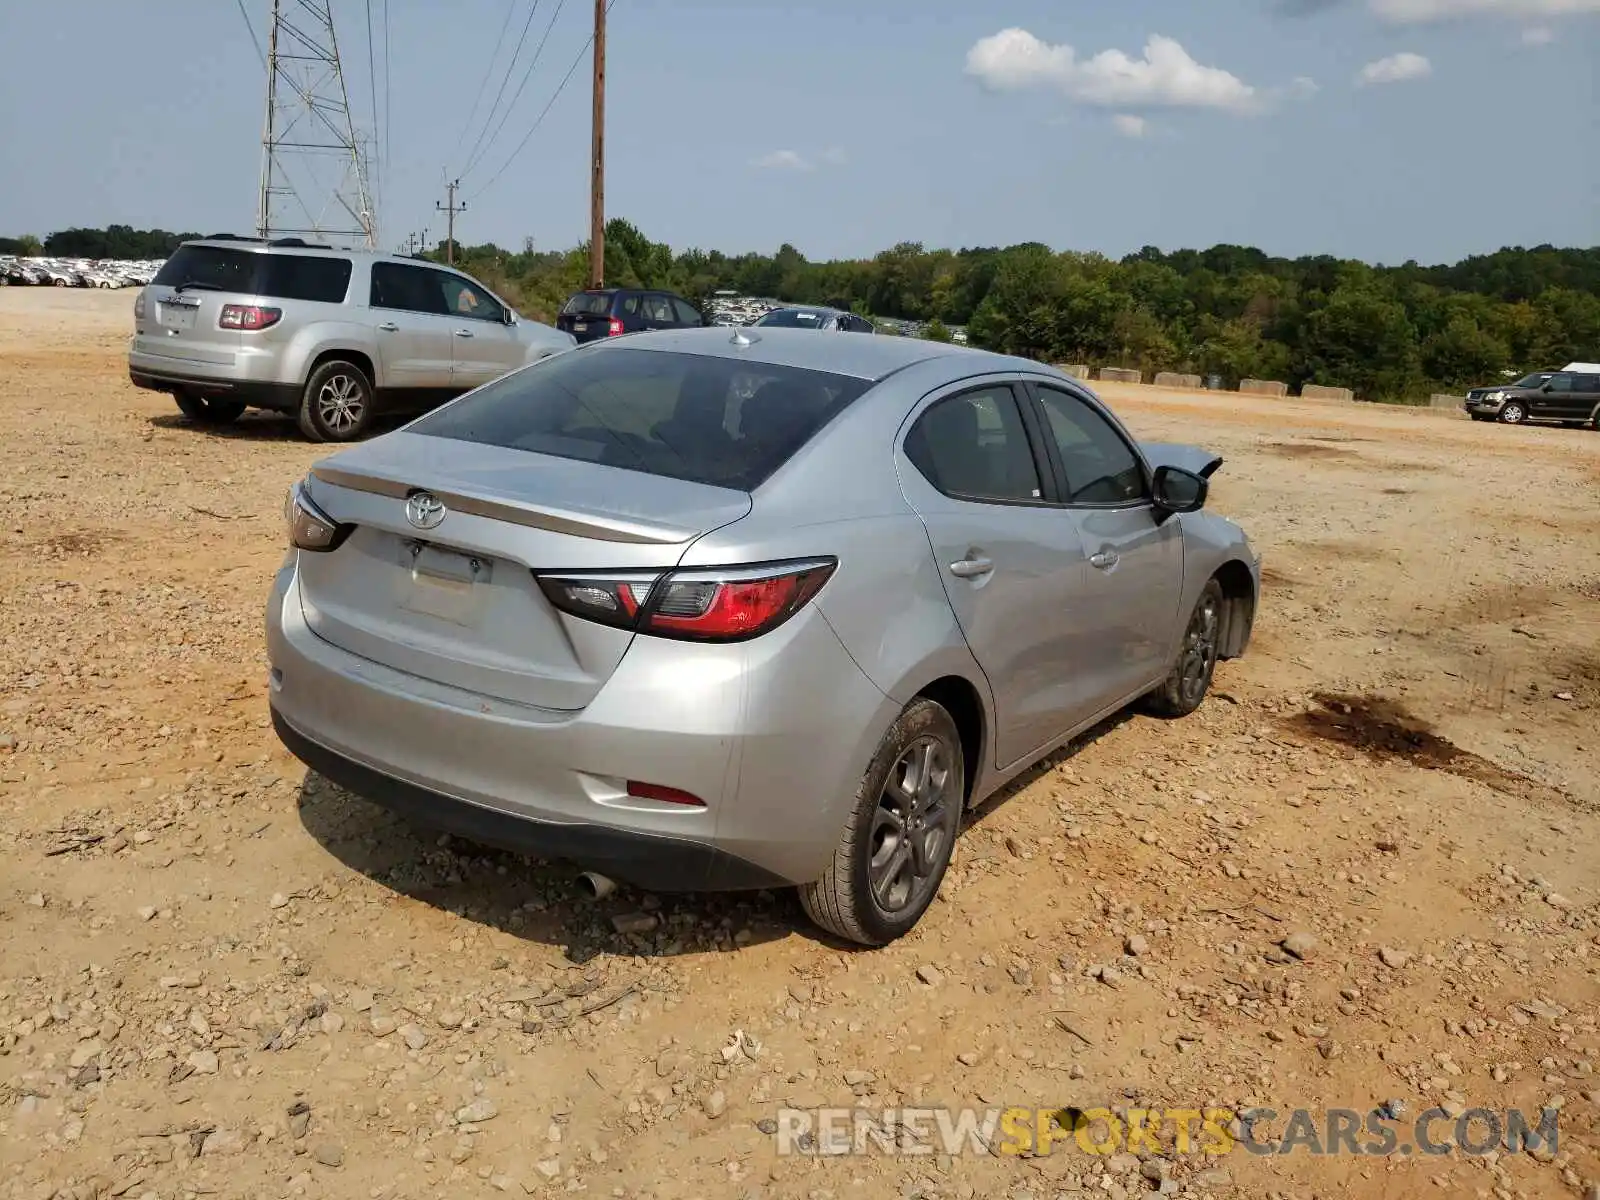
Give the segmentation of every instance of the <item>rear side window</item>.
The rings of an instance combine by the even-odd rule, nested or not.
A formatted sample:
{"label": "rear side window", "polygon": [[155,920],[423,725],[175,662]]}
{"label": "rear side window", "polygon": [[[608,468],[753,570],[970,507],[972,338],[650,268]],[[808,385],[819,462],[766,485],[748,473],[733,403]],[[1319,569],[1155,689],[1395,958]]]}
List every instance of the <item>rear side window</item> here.
{"label": "rear side window", "polygon": [[690,326],[699,326],[702,322],[700,314],[690,305],[681,299],[673,298],[671,301],[678,323]]}
{"label": "rear side window", "polygon": [[347,258],[255,252],[212,246],[184,245],[165,262],[153,282],[164,286],[198,288],[261,296],[267,298],[336,303],[344,301],[352,273],[352,264]]}
{"label": "rear side window", "polygon": [[870,381],[832,373],[713,357],[610,347],[559,354],[534,367],[512,373],[410,424],[406,431],[579,460],[739,490],[751,490],[763,482],[834,417],[871,387]]}
{"label": "rear side window", "polygon": [[1011,388],[1003,385],[979,389],[936,402],[917,421],[905,440],[906,455],[931,484],[947,496],[979,501],[1036,502],[1041,496],[1038,473]]}
{"label": "rear side window", "polygon": [[604,315],[610,307],[611,295],[607,293],[581,292],[569,298],[562,310],[562,314],[571,315],[585,314],[590,315]]}

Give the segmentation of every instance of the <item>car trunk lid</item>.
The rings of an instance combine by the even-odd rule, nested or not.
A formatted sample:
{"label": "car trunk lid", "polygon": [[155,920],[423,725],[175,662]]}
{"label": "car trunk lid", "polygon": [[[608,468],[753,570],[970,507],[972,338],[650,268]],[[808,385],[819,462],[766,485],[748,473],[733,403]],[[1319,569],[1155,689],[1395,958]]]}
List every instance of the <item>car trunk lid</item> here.
{"label": "car trunk lid", "polygon": [[[332,553],[301,553],[299,560],[300,596],[308,625],[319,637],[349,652],[397,670],[495,699],[552,710],[578,710],[587,705],[618,664],[632,639],[631,632],[561,614],[545,599],[534,572],[657,571],[673,567],[697,536],[747,515],[751,498],[744,492],[524,451],[401,432],[320,462],[312,470],[307,492],[330,517],[353,528]],[[433,527],[426,505],[407,504],[421,490],[445,506]]]}

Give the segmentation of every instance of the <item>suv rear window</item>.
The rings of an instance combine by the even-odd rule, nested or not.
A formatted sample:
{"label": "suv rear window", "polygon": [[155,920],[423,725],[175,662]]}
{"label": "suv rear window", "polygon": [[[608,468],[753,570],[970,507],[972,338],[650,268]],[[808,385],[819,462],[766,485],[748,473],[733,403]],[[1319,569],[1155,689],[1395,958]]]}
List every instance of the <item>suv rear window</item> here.
{"label": "suv rear window", "polygon": [[570,315],[579,314],[597,315],[608,313],[613,293],[580,292],[572,296],[563,307],[562,313]]}
{"label": "suv rear window", "polygon": [[773,311],[760,318],[760,325],[774,327],[795,327],[821,329],[828,314],[802,309],[782,309]]}
{"label": "suv rear window", "polygon": [[756,488],[839,413],[872,386],[868,380],[819,371],[708,356],[608,347],[570,351],[506,376],[408,425],[407,432],[529,451],[746,491]]}
{"label": "suv rear window", "polygon": [[173,287],[196,286],[204,289],[282,299],[336,303],[344,301],[352,272],[352,262],[346,258],[248,251],[201,245],[182,245],[165,262],[153,280],[154,284]]}

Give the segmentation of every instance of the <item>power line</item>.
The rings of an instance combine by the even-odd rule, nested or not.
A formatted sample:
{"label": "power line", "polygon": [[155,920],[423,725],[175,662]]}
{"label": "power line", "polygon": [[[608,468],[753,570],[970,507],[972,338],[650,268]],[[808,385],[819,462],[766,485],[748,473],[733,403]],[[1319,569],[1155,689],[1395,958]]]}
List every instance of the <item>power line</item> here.
{"label": "power line", "polygon": [[557,0],[556,8],[530,61],[517,90],[501,115],[499,123],[476,156],[463,169],[464,174],[471,171],[473,167],[482,161],[494,144],[515,108],[531,77],[566,0]]}
{"label": "power line", "polygon": [[[488,190],[505,172],[531,139],[576,71],[594,41],[594,35],[592,31],[578,52],[569,68],[539,116],[498,171],[480,188],[472,195],[474,200]],[[616,0],[608,0],[605,11],[608,15]]]}
{"label": "power line", "polygon": [[501,83],[484,125],[467,157],[469,162],[475,158],[489,127],[493,122],[508,83],[537,11],[539,0],[533,0],[515,48],[502,77]]}
{"label": "power line", "polygon": [[518,0],[510,0],[499,32],[495,41],[494,52],[486,64],[474,102],[459,137],[452,158],[458,158],[468,133],[473,126],[479,106],[501,48],[505,41],[505,35],[517,6]]}
{"label": "power line", "polygon": [[239,12],[244,22],[259,59],[265,66],[266,62],[266,55],[263,49],[243,0],[236,0]]}

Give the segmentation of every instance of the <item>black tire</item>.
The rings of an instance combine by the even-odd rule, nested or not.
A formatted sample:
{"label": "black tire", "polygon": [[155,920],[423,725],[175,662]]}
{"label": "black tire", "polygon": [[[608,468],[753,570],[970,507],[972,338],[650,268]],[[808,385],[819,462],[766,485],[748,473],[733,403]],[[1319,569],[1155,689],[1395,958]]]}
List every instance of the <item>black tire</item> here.
{"label": "black tire", "polygon": [[191,392],[181,391],[174,393],[174,398],[181,412],[187,417],[198,424],[213,426],[221,426],[237,421],[247,406],[240,402],[217,397],[206,397]]}
{"label": "black tire", "polygon": [[[866,946],[882,946],[910,932],[930,906],[949,863],[966,804],[964,753],[958,730],[948,711],[935,702],[921,697],[908,706],[885,735],[863,777],[831,863],[820,879],[799,889],[801,904],[814,923],[840,938]],[[925,790],[919,782],[924,776],[931,784]]]}
{"label": "black tire", "polygon": [[1173,718],[1187,716],[1198,708],[1207,694],[1219,655],[1224,599],[1220,583],[1213,577],[1205,585],[1190,616],[1171,671],[1161,685],[1147,697],[1147,707],[1156,715]]}
{"label": "black tire", "polygon": [[1527,410],[1521,402],[1515,401],[1506,401],[1499,413],[1498,419],[1501,423],[1516,424],[1524,424],[1527,419]]}
{"label": "black tire", "polygon": [[350,442],[358,440],[369,431],[373,418],[374,390],[366,372],[354,363],[336,359],[320,363],[308,379],[297,415],[300,430],[309,439],[316,442]]}

